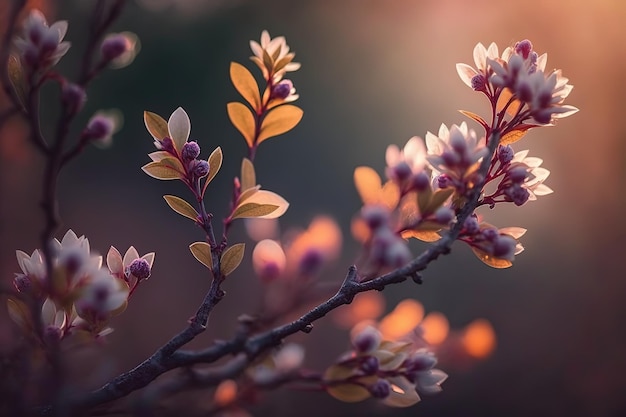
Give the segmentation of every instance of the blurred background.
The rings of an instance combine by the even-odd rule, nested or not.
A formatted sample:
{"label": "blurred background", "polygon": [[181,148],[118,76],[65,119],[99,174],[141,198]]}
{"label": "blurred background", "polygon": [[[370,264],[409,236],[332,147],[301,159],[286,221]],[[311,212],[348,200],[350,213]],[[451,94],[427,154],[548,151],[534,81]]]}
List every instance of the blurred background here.
{"label": "blurred background", "polygon": [[[456,62],[473,64],[472,51],[477,42],[498,44],[501,49],[527,37],[539,53],[548,52],[548,68],[561,68],[575,88],[567,100],[581,111],[552,127],[532,131],[514,147],[542,158],[552,173],[546,183],[556,192],[523,206],[481,212],[492,225],[528,228],[522,242],[526,248],[509,270],[494,270],[481,263],[461,244],[426,270],[422,287],[408,282],[385,290],[386,312],[405,297],[418,300],[428,312],[443,312],[453,329],[462,329],[478,317],[490,321],[498,342],[489,356],[480,360],[441,362],[440,367],[450,374],[443,392],[407,409],[389,409],[372,400],[349,406],[320,393],[274,392],[250,410],[255,415],[292,416],[297,406],[298,415],[439,416],[583,416],[614,417],[626,415],[624,375],[626,368],[626,283],[623,264],[626,253],[626,128],[622,125],[626,67],[626,3],[619,0],[530,0],[512,3],[481,0],[369,1],[131,0],[113,31],[133,31],[141,41],[141,50],[130,67],[106,72],[93,83],[85,110],[76,125],[77,132],[96,110],[118,108],[125,122],[109,150],[89,148],[60,177],[60,211],[64,222],[60,238],[68,227],[88,237],[93,248],[104,254],[112,244],[122,251],[133,244],[140,253],[157,252],[152,278],[136,294],[127,311],[113,322],[115,332],[93,352],[91,387],[137,364],[184,326],[210,285],[205,269],[191,258],[187,246],[203,236],[185,219],[173,213],[162,200],[163,193],[189,197],[181,183],[155,181],[140,170],[153,146],[141,115],[146,109],[166,117],[181,105],[192,120],[191,139],[198,141],[205,157],[218,145],[223,148],[225,163],[209,190],[208,205],[218,218],[226,212],[233,177],[237,174],[246,144],[227,119],[226,102],[240,100],[228,77],[229,62],[237,60],[253,70],[248,42],[267,28],[272,36],[285,35],[302,68],[292,76],[305,117],[294,131],[263,143],[256,158],[258,183],[284,196],[292,205],[281,219],[281,229],[304,228],[318,213],[332,216],[345,232],[342,258],[320,278],[338,286],[346,269],[359,251],[350,235],[349,222],[361,203],[351,181],[354,167],[368,164],[383,174],[385,148],[393,143],[403,146],[410,137],[463,121],[459,108],[486,115],[488,108],[483,96],[468,89],[456,75]],[[30,252],[38,246],[42,219],[39,207],[42,160],[24,136],[26,127],[15,119],[0,132],[0,276],[8,284],[18,269],[14,250]],[[191,345],[196,348],[233,335],[237,314],[255,312],[259,284],[251,272],[249,250],[242,268],[224,284],[228,295],[213,313],[209,330]],[[92,1],[38,1],[49,20],[69,19],[72,47],[58,69],[70,77],[75,74]],[[293,338],[307,346],[306,366],[321,369],[350,346],[347,331],[324,319],[310,336]],[[45,132],[51,130],[55,115],[56,91],[50,87],[48,106],[43,106]],[[12,336],[4,308],[0,310],[0,344],[10,345]],[[242,224],[237,224],[230,242],[247,240]],[[425,246],[414,244],[414,254]]]}

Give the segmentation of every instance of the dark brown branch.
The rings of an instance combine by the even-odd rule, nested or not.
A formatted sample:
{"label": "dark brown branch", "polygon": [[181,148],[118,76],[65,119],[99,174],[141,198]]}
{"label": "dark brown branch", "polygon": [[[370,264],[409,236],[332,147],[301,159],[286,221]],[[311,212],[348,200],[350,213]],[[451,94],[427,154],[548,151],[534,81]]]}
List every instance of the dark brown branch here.
{"label": "dark brown branch", "polygon": [[[405,266],[386,274],[364,282],[359,282],[356,267],[351,266],[341,286],[335,295],[292,322],[248,338],[243,332],[229,341],[217,343],[207,349],[195,352],[177,350],[205,329],[199,325],[200,320],[192,320],[188,328],[173,338],[137,367],[117,377],[101,388],[76,401],[74,407],[87,408],[115,400],[147,385],[163,373],[176,368],[186,367],[199,363],[211,363],[230,354],[240,354],[221,367],[210,370],[205,378],[195,377],[192,381],[187,377],[173,381],[164,389],[171,394],[192,384],[212,386],[222,380],[235,378],[245,370],[246,365],[273,347],[280,345],[285,337],[301,331],[309,332],[313,322],[323,317],[331,311],[342,305],[351,303],[357,293],[373,290],[382,290],[388,285],[402,282],[413,277],[440,256],[449,253],[453,243],[461,232],[464,222],[474,211],[478,203],[492,157],[499,143],[499,131],[493,131],[488,144],[489,154],[483,159],[479,171],[482,179],[471,191],[452,228],[437,242]],[[215,279],[211,288],[197,314],[209,313],[223,295]],[[39,410],[41,415],[49,415],[53,410],[50,406]]]}

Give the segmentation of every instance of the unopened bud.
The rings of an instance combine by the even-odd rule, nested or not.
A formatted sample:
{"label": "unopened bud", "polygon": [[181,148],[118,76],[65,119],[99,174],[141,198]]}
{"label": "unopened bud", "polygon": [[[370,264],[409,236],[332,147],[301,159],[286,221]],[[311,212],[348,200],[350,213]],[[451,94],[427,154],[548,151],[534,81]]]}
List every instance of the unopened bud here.
{"label": "unopened bud", "polygon": [[520,206],[527,202],[530,197],[530,192],[525,188],[518,184],[514,184],[503,191],[507,201],[512,201],[515,205]]}
{"label": "unopened bud", "polygon": [[101,52],[102,56],[105,61],[110,61],[115,59],[119,57],[123,54],[130,48],[130,44],[128,40],[125,35],[119,34],[109,35],[102,43],[101,46]]}
{"label": "unopened bud", "polygon": [[441,207],[435,211],[435,218],[438,224],[446,225],[450,223],[453,219],[455,215],[454,211],[451,209],[447,207]]}
{"label": "unopened bud", "polygon": [[415,372],[426,371],[431,369],[435,366],[437,362],[437,358],[430,352],[426,352],[422,351],[415,354],[405,361],[404,367],[410,372]]}
{"label": "unopened bud", "polygon": [[357,334],[353,336],[352,340],[352,344],[355,349],[361,353],[370,353],[377,349],[380,344],[381,340],[381,334],[374,327],[368,326]]}
{"label": "unopened bud", "polygon": [[464,228],[466,233],[471,235],[476,234],[479,230],[479,224],[477,218],[473,216],[471,216],[466,219],[464,223]]}
{"label": "unopened bud", "polygon": [[363,219],[367,224],[370,229],[375,230],[387,224],[389,217],[389,212],[384,206],[365,206],[361,211],[361,215]]}
{"label": "unopened bud", "polygon": [[514,168],[510,170],[509,169],[508,175],[510,179],[513,183],[520,184],[524,182],[527,177],[528,171],[527,173],[527,168],[523,166],[518,166]]}
{"label": "unopened bud", "polygon": [[309,248],[304,254],[300,260],[299,265],[299,270],[301,274],[306,276],[316,274],[321,268],[323,264],[324,258],[322,253],[318,249],[314,248]]}
{"label": "unopened bud", "polygon": [[17,274],[15,277],[13,282],[15,287],[19,292],[24,293],[30,293],[32,289],[32,283],[31,279],[27,276],[23,274]]}
{"label": "unopened bud", "polygon": [[293,87],[293,83],[289,80],[283,80],[275,85],[272,90],[272,97],[280,99],[286,99],[290,94]]}
{"label": "unopened bud", "polygon": [[517,243],[513,238],[507,235],[499,235],[494,243],[493,250],[493,256],[502,259],[513,260],[515,254],[515,250]]}
{"label": "unopened bud", "polygon": [[193,173],[196,177],[197,178],[202,178],[208,175],[209,169],[209,164],[207,161],[201,160],[196,160],[193,169]]}
{"label": "unopened bud", "polygon": [[100,142],[106,142],[111,136],[115,127],[115,122],[112,118],[102,114],[95,114],[89,121],[86,128],[85,133],[86,136],[93,141]]}
{"label": "unopened bud", "polygon": [[471,78],[471,86],[473,90],[477,91],[481,91],[485,90],[487,82],[486,78],[483,74],[478,74]]}
{"label": "unopened bud", "polygon": [[373,397],[382,399],[388,397],[391,392],[391,385],[386,379],[380,379],[368,388]]}
{"label": "unopened bud", "polygon": [[406,162],[402,161],[396,165],[391,169],[391,174],[394,179],[400,182],[404,182],[411,175],[412,171],[410,166]]}
{"label": "unopened bud", "polygon": [[438,187],[442,189],[447,188],[453,185],[452,179],[447,175],[445,174],[440,174],[436,179]]}
{"label": "unopened bud", "polygon": [[191,141],[184,144],[182,149],[181,154],[183,161],[187,162],[191,161],[195,159],[199,156],[200,152],[200,147],[195,141]]}
{"label": "unopened bud", "polygon": [[370,375],[375,374],[379,369],[379,361],[377,357],[373,356],[367,356],[363,361],[360,366],[360,368],[365,374]]}
{"label": "unopened bud", "polygon": [[482,234],[485,239],[489,241],[495,241],[499,235],[499,232],[494,228],[488,228],[483,230],[482,229]]}
{"label": "unopened bud", "polygon": [[522,56],[524,58],[522,59],[527,59],[529,55],[533,48],[532,44],[529,40],[525,39],[516,43],[514,48],[516,53]]}
{"label": "unopened bud", "polygon": [[140,280],[146,279],[150,277],[151,271],[150,264],[146,260],[142,258],[138,258],[133,261],[128,267],[128,272]]}
{"label": "unopened bud", "polygon": [[85,103],[87,97],[84,89],[80,86],[72,83],[68,83],[63,86],[62,91],[62,100],[67,109],[70,114],[75,114],[79,112],[82,108]]}
{"label": "unopened bud", "polygon": [[497,153],[498,159],[500,163],[500,164],[505,165],[509,163],[510,163],[514,156],[514,152],[512,147],[508,145],[499,145]]}
{"label": "unopened bud", "polygon": [[427,189],[430,185],[430,180],[429,175],[422,171],[412,177],[412,188],[418,191],[423,191]]}

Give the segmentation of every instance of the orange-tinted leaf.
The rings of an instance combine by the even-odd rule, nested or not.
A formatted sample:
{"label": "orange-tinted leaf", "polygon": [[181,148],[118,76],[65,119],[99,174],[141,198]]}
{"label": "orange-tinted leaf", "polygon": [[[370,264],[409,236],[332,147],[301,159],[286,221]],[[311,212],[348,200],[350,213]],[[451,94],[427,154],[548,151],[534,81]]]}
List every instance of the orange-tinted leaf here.
{"label": "orange-tinted leaf", "polygon": [[22,107],[26,107],[25,106],[27,95],[27,84],[25,78],[23,69],[20,61],[16,56],[10,55],[7,63],[8,67],[8,75],[13,88],[19,100]]}
{"label": "orange-tinted leaf", "polygon": [[[511,92],[507,87],[501,93],[497,102],[496,111],[500,112],[513,96]],[[515,99],[507,108],[506,112],[511,116],[514,116],[523,104],[519,100]]]}
{"label": "orange-tinted leaf", "polygon": [[380,203],[384,204],[391,209],[395,209],[399,203],[400,197],[400,190],[396,183],[391,181],[387,181],[383,186],[381,190],[379,199]]}
{"label": "orange-tinted leaf", "polygon": [[234,86],[247,102],[252,106],[255,111],[257,111],[261,108],[260,99],[259,88],[256,81],[253,76],[247,68],[240,64],[235,62],[231,62],[230,69],[230,76]]}
{"label": "orange-tinted leaf", "polygon": [[226,276],[232,273],[240,264],[243,259],[244,254],[245,250],[245,243],[238,243],[227,248],[223,253],[221,257],[220,263],[221,267],[221,273]]}
{"label": "orange-tinted leaf", "polygon": [[529,129],[536,127],[536,125],[522,124],[517,127],[513,130],[507,133],[501,137],[500,142],[501,145],[508,145],[516,142],[523,138],[527,134]]}
{"label": "orange-tinted leaf", "polygon": [[472,250],[477,257],[483,262],[491,267],[500,269],[507,268],[512,266],[512,262],[504,259],[500,259],[496,258],[489,254],[472,246]]}
{"label": "orange-tinted leaf", "polygon": [[197,212],[189,203],[182,199],[178,197],[171,195],[165,195],[163,196],[170,208],[179,214],[192,220],[196,222],[199,216]]}
{"label": "orange-tinted leaf", "polygon": [[209,172],[207,176],[203,188],[202,195],[203,197],[208,185],[218,173],[222,165],[223,157],[221,147],[217,147],[211,154],[208,159],[209,167]]}
{"label": "orange-tinted leaf", "polygon": [[401,233],[401,237],[405,239],[414,238],[426,242],[434,242],[440,239],[442,237],[438,233],[434,231],[414,230],[406,230]]}
{"label": "orange-tinted leaf", "polygon": [[169,136],[169,132],[167,122],[160,116],[152,112],[144,111],[144,119],[145,125],[147,129],[154,139],[161,140]]}
{"label": "orange-tinted leaf", "polygon": [[468,117],[482,125],[487,130],[489,126],[485,120],[480,116],[472,112],[464,110],[459,110],[460,113]]}
{"label": "orange-tinted leaf", "polygon": [[165,164],[161,161],[162,162],[151,162],[143,166],[142,169],[143,171],[154,178],[162,180],[174,180],[179,179],[183,176],[180,172],[170,166]]}
{"label": "orange-tinted leaf", "polygon": [[371,395],[369,391],[365,388],[359,385],[346,383],[347,384],[333,385],[326,388],[327,393],[336,399],[341,401],[350,403],[362,401],[370,397]]}
{"label": "orange-tinted leaf", "polygon": [[211,250],[209,244],[205,242],[195,242],[190,245],[189,248],[193,256],[201,263],[211,270],[212,270],[213,266]]}
{"label": "orange-tinted leaf", "polygon": [[237,208],[233,214],[232,219],[243,218],[254,218],[268,215],[280,208],[276,205],[265,204],[265,205],[253,203],[246,203],[237,207]]}
{"label": "orange-tinted leaf", "polygon": [[354,174],[354,179],[356,188],[364,204],[377,204],[379,201],[379,197],[382,186],[380,177],[374,169],[366,166],[356,167]]}
{"label": "orange-tinted leaf", "polygon": [[7,301],[7,305],[8,311],[10,318],[24,330],[29,331],[33,329],[32,321],[30,314],[30,310],[27,304],[17,299],[9,298]]}
{"label": "orange-tinted leaf", "polygon": [[299,107],[292,105],[282,105],[269,112],[263,121],[258,139],[258,143],[260,143],[267,139],[287,132],[295,127],[299,123],[303,116],[303,112]]}
{"label": "orange-tinted leaf", "polygon": [[266,190],[260,190],[256,186],[243,193],[239,200],[241,205],[250,203],[254,203],[260,205],[272,205],[278,208],[265,215],[258,216],[256,217],[268,219],[280,217],[285,213],[289,206],[289,203],[281,196],[273,192]]}
{"label": "orange-tinted leaf", "polygon": [[236,102],[232,102],[227,105],[228,114],[232,123],[242,135],[250,147],[254,146],[255,129],[256,127],[255,118],[250,109],[242,103]]}
{"label": "orange-tinted leaf", "polygon": [[241,171],[241,190],[244,191],[250,189],[256,185],[256,178],[255,169],[253,163],[247,158],[243,158],[242,162]]}

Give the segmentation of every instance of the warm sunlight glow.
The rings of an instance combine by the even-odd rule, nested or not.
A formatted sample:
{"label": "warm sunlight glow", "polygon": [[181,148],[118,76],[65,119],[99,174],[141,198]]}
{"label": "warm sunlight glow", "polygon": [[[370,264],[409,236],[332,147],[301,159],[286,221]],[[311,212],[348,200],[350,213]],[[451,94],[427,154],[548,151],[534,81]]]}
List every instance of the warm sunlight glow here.
{"label": "warm sunlight glow", "polygon": [[494,330],[491,324],[486,319],[478,319],[469,324],[466,328],[462,338],[463,345],[468,353],[472,356],[478,358],[484,358],[491,354],[495,347],[496,343],[496,338]]}
{"label": "warm sunlight glow", "polygon": [[423,306],[417,301],[410,299],[406,299],[399,303],[394,310],[382,319],[379,326],[379,329],[385,340],[395,340],[407,334],[411,331],[416,328],[422,319],[424,312]]}
{"label": "warm sunlight glow", "polygon": [[383,295],[379,292],[372,291],[358,294],[357,295],[351,304],[344,306],[336,312],[334,319],[341,327],[349,328],[363,321],[376,319],[383,313],[385,306],[385,300]]}
{"label": "warm sunlight glow", "polygon": [[237,385],[235,381],[231,380],[226,380],[222,382],[217,388],[214,395],[214,402],[220,406],[225,406],[230,404],[236,400],[237,392]]}
{"label": "warm sunlight glow", "polygon": [[449,323],[446,317],[442,313],[436,312],[430,312],[424,319],[421,324],[424,333],[423,334],[424,339],[430,344],[435,345],[442,343],[447,337],[449,330]]}

